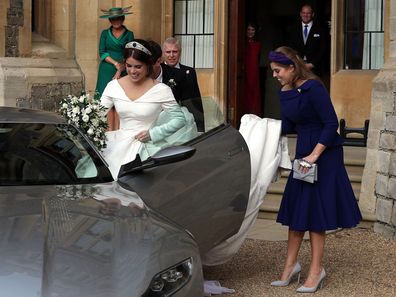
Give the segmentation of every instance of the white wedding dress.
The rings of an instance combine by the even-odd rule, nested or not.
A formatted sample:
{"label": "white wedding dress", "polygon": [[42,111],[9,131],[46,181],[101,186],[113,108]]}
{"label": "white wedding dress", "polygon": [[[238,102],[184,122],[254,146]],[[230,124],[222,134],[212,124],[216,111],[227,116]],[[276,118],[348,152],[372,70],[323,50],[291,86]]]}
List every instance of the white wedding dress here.
{"label": "white wedding dress", "polygon": [[[114,106],[120,120],[120,129],[106,132],[106,147],[102,151],[104,157],[109,166],[112,176],[116,181],[120,167],[124,164],[134,160],[142,145],[141,142],[135,139],[135,135],[144,130],[149,130],[152,143],[160,142],[165,138],[173,134],[185,125],[186,121],[185,116],[180,107],[175,100],[171,90],[167,85],[160,83],[155,85],[140,97],[134,100],[129,99],[121,86],[117,80],[112,80],[106,87],[101,98],[101,104],[110,110]],[[169,121],[153,126],[159,115],[163,110],[170,114]]]}

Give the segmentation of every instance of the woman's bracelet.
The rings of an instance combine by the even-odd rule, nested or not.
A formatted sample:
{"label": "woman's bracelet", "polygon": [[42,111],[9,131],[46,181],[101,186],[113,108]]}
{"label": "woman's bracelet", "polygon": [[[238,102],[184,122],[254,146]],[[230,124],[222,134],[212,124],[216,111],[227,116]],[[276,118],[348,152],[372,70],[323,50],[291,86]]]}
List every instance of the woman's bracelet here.
{"label": "woman's bracelet", "polygon": [[118,64],[119,66],[119,62],[116,62],[113,64],[116,68]]}

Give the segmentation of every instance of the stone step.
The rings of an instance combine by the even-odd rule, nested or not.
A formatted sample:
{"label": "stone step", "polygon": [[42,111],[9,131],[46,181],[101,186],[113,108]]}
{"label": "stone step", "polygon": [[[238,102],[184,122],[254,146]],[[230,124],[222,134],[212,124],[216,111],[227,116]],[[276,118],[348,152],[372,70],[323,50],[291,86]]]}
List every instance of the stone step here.
{"label": "stone step", "polygon": [[67,57],[67,51],[59,46],[56,45],[50,42],[49,40],[42,36],[38,34],[34,33],[32,33],[32,58],[38,58],[61,59],[66,59]]}

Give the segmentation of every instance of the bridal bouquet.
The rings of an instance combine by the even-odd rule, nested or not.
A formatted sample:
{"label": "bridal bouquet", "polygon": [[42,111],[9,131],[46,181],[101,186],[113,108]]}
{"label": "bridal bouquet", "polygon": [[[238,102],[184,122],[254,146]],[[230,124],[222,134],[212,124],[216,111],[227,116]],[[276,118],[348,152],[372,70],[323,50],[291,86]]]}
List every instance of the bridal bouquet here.
{"label": "bridal bouquet", "polygon": [[105,139],[105,133],[107,130],[108,126],[105,107],[101,106],[99,101],[92,98],[87,94],[84,93],[78,97],[70,95],[60,101],[59,113],[66,118],[69,124],[73,124],[79,128],[83,132],[84,132],[94,145],[100,150],[106,146]]}

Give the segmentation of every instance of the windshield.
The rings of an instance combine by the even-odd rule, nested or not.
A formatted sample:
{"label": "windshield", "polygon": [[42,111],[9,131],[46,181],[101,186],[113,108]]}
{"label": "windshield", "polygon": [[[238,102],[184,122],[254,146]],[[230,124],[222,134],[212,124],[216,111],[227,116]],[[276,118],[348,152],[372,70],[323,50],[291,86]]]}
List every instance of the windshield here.
{"label": "windshield", "polygon": [[6,123],[0,125],[0,186],[21,185],[29,185],[44,184],[48,185],[57,184],[74,184],[108,182],[113,180],[110,173],[102,160],[96,152],[79,132],[73,126],[67,125],[45,124],[37,123]]}

